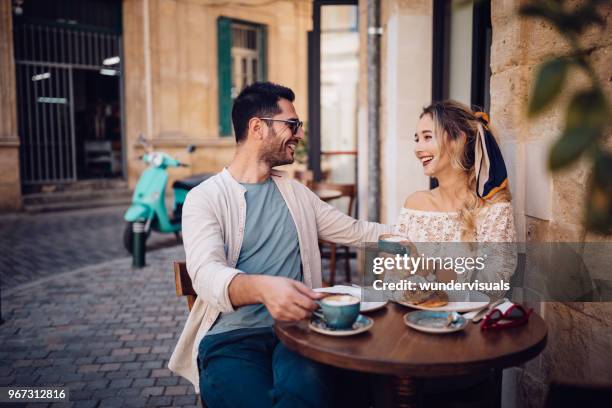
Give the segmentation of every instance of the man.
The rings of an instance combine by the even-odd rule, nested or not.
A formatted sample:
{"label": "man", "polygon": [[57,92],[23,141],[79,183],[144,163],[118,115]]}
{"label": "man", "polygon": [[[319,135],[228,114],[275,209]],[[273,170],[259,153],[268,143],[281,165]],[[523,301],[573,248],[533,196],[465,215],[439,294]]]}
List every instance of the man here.
{"label": "man", "polygon": [[348,245],[377,240],[379,235],[391,231],[390,227],[355,220],[323,202],[305,186],[288,178],[272,167],[293,163],[296,146],[304,137],[302,126],[293,106],[294,94],[289,88],[270,83],[256,83],[243,90],[234,102],[232,117],[237,143],[235,157],[227,168],[189,192],[183,210],[183,236],[188,270],[198,296],[169,364],[170,369],[189,379],[201,393],[207,407],[266,407],[271,406],[302,407],[322,407],[331,405],[329,369],[289,351],[277,339],[273,330],[273,321],[297,321],[309,317],[321,295],[311,290],[322,285],[318,238]]}

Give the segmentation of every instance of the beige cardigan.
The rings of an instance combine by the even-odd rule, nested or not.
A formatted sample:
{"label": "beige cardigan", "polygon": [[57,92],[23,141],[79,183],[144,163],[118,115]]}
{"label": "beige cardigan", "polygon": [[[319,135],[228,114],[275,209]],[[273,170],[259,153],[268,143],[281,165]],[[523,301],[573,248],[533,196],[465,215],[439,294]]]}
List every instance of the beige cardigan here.
{"label": "beige cardigan", "polygon": [[[203,337],[213,324],[221,312],[232,312],[233,308],[228,295],[228,286],[235,275],[242,272],[235,268],[240,253],[245,225],[246,211],[245,188],[232,177],[228,170],[224,170],[190,191],[184,204],[182,216],[182,230],[188,271],[198,296],[187,320],[168,365],[172,371],[188,379],[199,394],[199,375],[197,365],[198,346]],[[285,201],[296,226],[299,241],[304,283],[311,288],[322,287],[321,261],[318,243],[319,238],[346,245],[357,245],[363,242],[375,242],[380,234],[391,232],[393,227],[355,220],[322,201],[309,189],[278,171],[272,171],[272,177]]]}

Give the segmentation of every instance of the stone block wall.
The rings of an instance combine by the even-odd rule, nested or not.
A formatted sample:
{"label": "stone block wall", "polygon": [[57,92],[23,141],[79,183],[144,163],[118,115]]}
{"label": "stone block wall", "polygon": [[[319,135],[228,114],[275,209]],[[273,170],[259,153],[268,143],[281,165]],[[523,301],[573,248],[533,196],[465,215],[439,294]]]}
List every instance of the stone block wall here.
{"label": "stone block wall", "polygon": [[19,142],[16,107],[15,68],[13,54],[12,15],[12,2],[8,0],[0,0],[0,212],[18,210],[21,205],[21,191],[19,167]]}
{"label": "stone block wall", "polygon": [[[508,165],[526,169],[525,150],[534,142],[541,142],[548,147],[558,136],[562,129],[569,91],[582,87],[586,80],[574,70],[570,75],[567,90],[556,105],[535,120],[528,120],[526,116],[527,101],[537,67],[546,57],[567,51],[569,47],[551,26],[541,21],[517,17],[520,1],[494,1],[492,5],[493,40],[491,62],[491,118],[503,143],[512,145],[515,152],[516,162]],[[545,398],[547,385],[551,380],[596,383],[612,379],[612,303],[547,303],[540,305],[540,312],[547,322],[549,331],[548,346],[541,356],[512,373],[510,383],[517,387],[513,407],[541,407]],[[525,187],[528,180],[524,173],[517,180],[512,180],[517,224],[524,226],[521,241],[564,241],[569,242],[608,241],[612,238],[588,233],[582,225],[582,221],[587,179],[589,175],[588,163],[581,161],[567,169],[550,175],[548,182],[552,186],[551,217],[545,221],[526,214],[524,204],[526,200],[539,198],[525,197]],[[581,40],[586,47],[594,47],[590,57],[605,89],[606,96],[612,101],[612,84],[609,80],[612,45],[610,8],[606,12],[607,25],[606,29],[593,29],[584,34]],[[607,134],[607,141],[612,143],[612,135]]]}

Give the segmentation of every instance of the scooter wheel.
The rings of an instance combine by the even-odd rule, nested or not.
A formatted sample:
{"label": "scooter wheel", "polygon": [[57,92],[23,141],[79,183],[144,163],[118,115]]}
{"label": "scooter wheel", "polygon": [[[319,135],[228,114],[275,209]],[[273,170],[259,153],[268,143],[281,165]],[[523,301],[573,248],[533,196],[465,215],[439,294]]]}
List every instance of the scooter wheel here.
{"label": "scooter wheel", "polygon": [[[125,226],[123,234],[123,243],[125,248],[129,254],[133,254],[133,224],[132,222],[128,222]],[[149,229],[150,230],[146,231],[145,238],[145,244],[150,234],[151,230]]]}

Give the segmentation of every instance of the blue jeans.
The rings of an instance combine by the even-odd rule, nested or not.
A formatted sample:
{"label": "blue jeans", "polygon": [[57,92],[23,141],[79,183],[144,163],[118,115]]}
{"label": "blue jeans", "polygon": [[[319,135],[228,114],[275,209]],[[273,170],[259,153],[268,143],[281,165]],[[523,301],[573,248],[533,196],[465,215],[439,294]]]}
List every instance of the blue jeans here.
{"label": "blue jeans", "polygon": [[202,398],[208,408],[234,408],[285,407],[289,408],[308,407],[332,407],[332,377],[331,368],[302,357],[288,350],[277,338],[272,328],[253,328],[236,330],[204,337],[199,345],[198,364],[200,375],[200,390]]}

